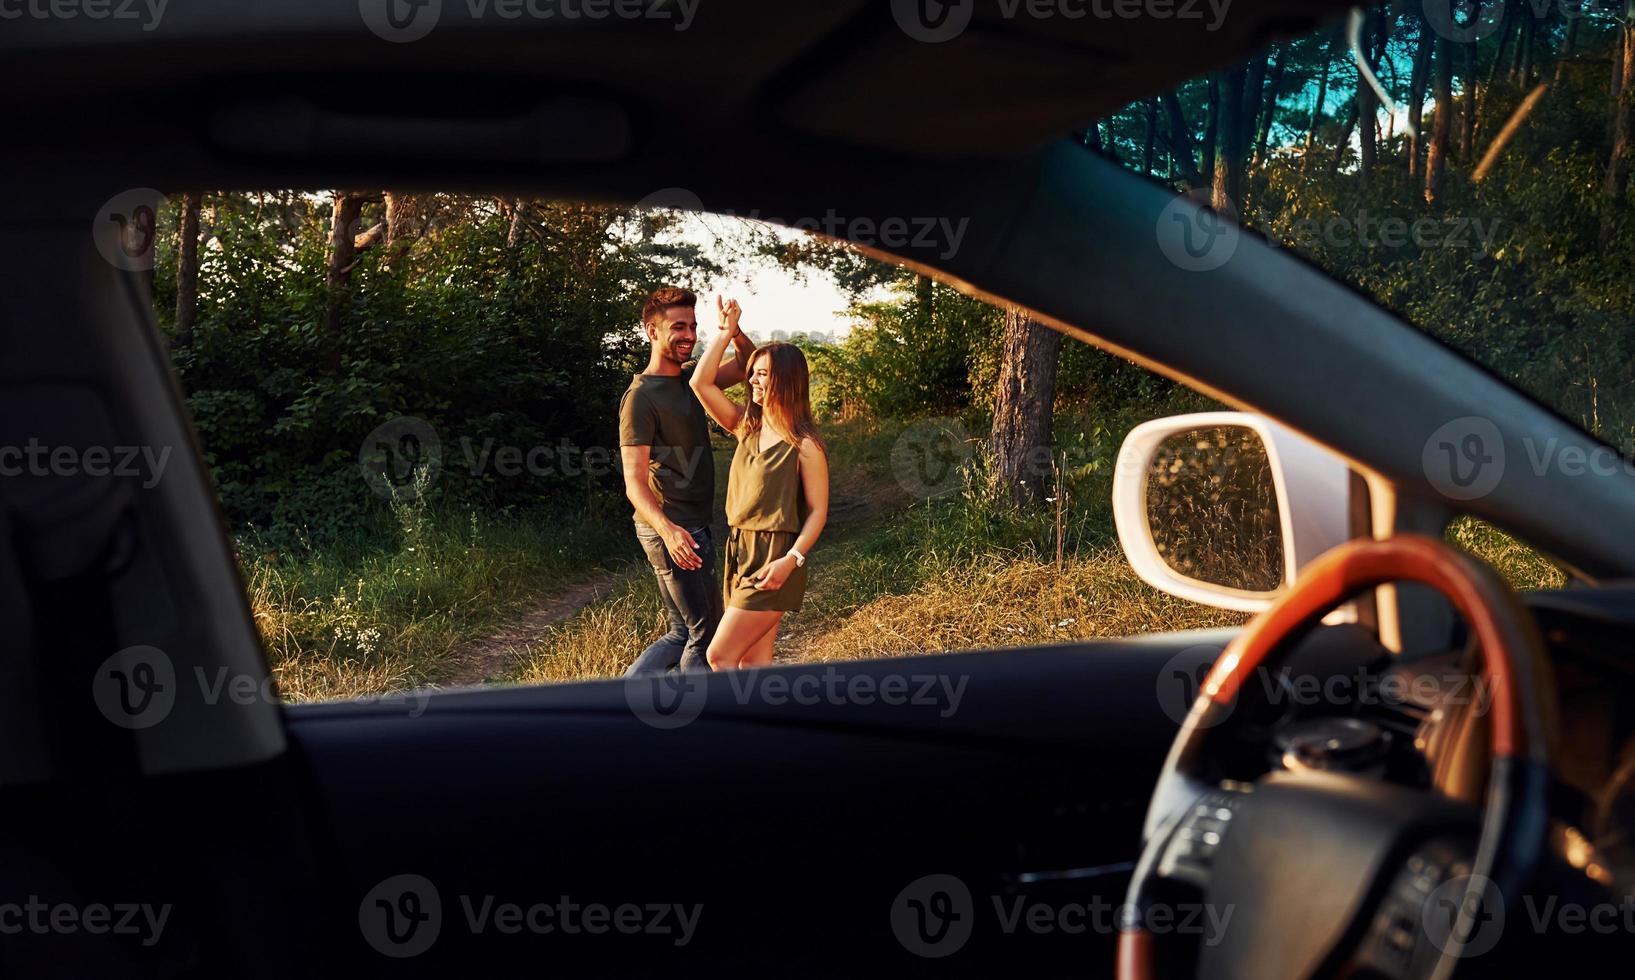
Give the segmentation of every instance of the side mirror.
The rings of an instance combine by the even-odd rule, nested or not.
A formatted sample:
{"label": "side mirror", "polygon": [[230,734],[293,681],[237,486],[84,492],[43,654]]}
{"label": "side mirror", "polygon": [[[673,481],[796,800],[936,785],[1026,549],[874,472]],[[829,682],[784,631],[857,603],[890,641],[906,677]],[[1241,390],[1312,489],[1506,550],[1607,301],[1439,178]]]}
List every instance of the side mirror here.
{"label": "side mirror", "polygon": [[1132,430],[1121,448],[1114,476],[1113,505],[1120,543],[1137,575],[1148,584],[1174,595],[1219,608],[1250,612],[1266,609],[1310,560],[1351,537],[1348,515],[1350,471],[1345,461],[1309,440],[1259,415],[1220,411],[1148,421]]}

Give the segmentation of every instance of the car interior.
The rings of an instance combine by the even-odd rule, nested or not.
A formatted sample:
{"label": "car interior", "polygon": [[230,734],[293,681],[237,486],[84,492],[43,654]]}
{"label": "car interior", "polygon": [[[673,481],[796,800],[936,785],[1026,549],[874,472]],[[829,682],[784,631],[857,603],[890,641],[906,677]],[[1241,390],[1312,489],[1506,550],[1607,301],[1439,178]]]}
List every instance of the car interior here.
{"label": "car interior", "polygon": [[[171,466],[153,485],[83,476],[0,478],[0,900],[167,908],[164,937],[0,929],[0,967],[8,976],[121,977],[762,974],[1294,977],[1584,974],[1629,957],[1632,935],[1508,928],[1496,954],[1461,959],[1473,921],[1526,918],[1521,895],[1614,904],[1633,881],[1635,636],[1635,475],[1573,481],[1517,467],[1491,493],[1460,508],[1526,540],[1573,570],[1575,588],[1522,595],[1439,540],[1455,509],[1427,480],[1420,453],[1433,429],[1463,415],[1492,418],[1516,460],[1527,436],[1590,452],[1604,447],[1584,432],[1303,260],[1246,233],[1231,263],[1204,277],[1163,260],[1160,215],[1175,197],[1067,136],[1088,117],[1344,13],[1329,0],[1240,0],[1218,33],[1188,19],[1008,21],[988,2],[957,40],[924,44],[903,34],[888,3],[852,0],[796,5],[707,0],[685,33],[663,23],[470,20],[468,5],[443,3],[441,28],[413,44],[382,41],[349,2],[224,0],[174,7],[153,39],[115,21],[8,22],[0,31],[7,207],[1,212],[0,445],[157,446]],[[1290,584],[1249,627],[847,664],[846,676],[964,691],[957,714],[930,702],[782,704],[735,696],[729,677],[703,676],[685,727],[618,681],[432,693],[422,702],[295,704],[195,697],[178,676],[269,676],[214,491],[137,273],[105,260],[87,229],[119,195],[192,189],[385,185],[628,203],[683,186],[708,209],[790,222],[800,215],[955,216],[970,226],[954,255],[932,243],[860,248],[977,296],[1023,305],[1058,330],[1180,381],[1305,445],[1278,464],[1287,521],[1301,507],[1294,453],[1320,456],[1340,505],[1302,512]],[[703,909],[691,936],[461,931],[487,895],[504,902],[562,895],[661,916]],[[109,726],[92,696],[112,650],[167,650],[175,701],[164,726]],[[956,955],[923,955],[902,938],[914,883],[945,874],[965,884],[976,927]],[[379,891],[404,875],[435,882],[445,925],[430,947],[384,948],[365,921],[378,905],[412,920],[427,910]],[[1340,711],[1275,696],[1282,689],[1357,677],[1418,693]],[[994,921],[1063,903],[1128,912],[1117,930],[1004,931]],[[1200,942],[1144,914],[1204,902],[1238,926]],[[1423,935],[1415,902],[1454,880],[1452,938]],[[953,921],[931,902],[913,912],[922,942]]]}

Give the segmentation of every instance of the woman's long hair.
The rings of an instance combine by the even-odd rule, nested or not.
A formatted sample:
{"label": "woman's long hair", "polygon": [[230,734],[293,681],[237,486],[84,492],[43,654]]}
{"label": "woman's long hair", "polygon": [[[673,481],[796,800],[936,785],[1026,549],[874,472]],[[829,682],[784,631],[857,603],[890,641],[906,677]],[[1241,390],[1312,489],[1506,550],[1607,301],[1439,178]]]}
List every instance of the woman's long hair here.
{"label": "woman's long hair", "polygon": [[740,426],[739,436],[747,437],[758,434],[762,428],[764,416],[769,415],[790,435],[794,437],[797,450],[801,439],[810,438],[822,450],[827,452],[814,420],[810,403],[808,363],[798,346],[783,342],[771,342],[757,349],[750,357],[746,374],[753,374],[758,360],[764,357],[770,361],[769,382],[763,389],[764,405],[751,398],[747,402]]}

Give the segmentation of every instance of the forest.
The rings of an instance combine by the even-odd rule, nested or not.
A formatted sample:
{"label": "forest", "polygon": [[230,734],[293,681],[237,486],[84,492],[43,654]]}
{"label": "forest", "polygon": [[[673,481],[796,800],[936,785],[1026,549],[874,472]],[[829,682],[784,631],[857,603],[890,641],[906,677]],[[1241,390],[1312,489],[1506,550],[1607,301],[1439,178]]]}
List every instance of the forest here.
{"label": "forest", "polygon": [[[1021,310],[996,308],[821,238],[795,238],[749,221],[697,221],[677,211],[480,195],[349,189],[174,193],[162,213],[153,302],[234,535],[247,587],[283,697],[304,700],[427,685],[613,676],[661,625],[651,577],[631,572],[637,552],[611,448],[618,397],[647,356],[636,324],[643,295],[663,282],[706,289],[726,276],[827,277],[854,299],[843,340],[804,339],[836,474],[836,517],[820,578],[779,659],[873,656],[959,645],[999,646],[1231,621],[1229,616],[1157,595],[1131,576],[1113,537],[1108,502],[1109,471],[1122,434],[1143,419],[1210,406],[1201,396],[1042,326]],[[1627,453],[1635,444],[1635,357],[1631,357],[1635,231],[1629,185],[1635,121],[1635,2],[1392,2],[1091,121],[1070,137],[1308,259]],[[360,446],[406,418],[435,433],[437,462],[383,488],[359,477]],[[929,495],[893,470],[893,448],[929,425],[955,449],[958,478]],[[1526,586],[1561,581],[1553,565],[1517,544],[1468,525],[1456,532]],[[779,326],[745,321],[759,340]]]}

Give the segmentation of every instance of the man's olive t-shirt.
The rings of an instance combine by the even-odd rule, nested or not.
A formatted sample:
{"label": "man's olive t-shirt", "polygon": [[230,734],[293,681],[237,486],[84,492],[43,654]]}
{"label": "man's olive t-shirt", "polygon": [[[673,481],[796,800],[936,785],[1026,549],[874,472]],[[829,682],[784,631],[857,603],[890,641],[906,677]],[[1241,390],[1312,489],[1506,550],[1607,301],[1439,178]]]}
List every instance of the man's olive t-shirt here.
{"label": "man's olive t-shirt", "polygon": [[620,446],[651,446],[648,484],[667,518],[684,527],[708,526],[713,512],[715,474],[706,412],[688,383],[693,371],[688,367],[680,376],[636,375],[622,398],[620,409]]}

